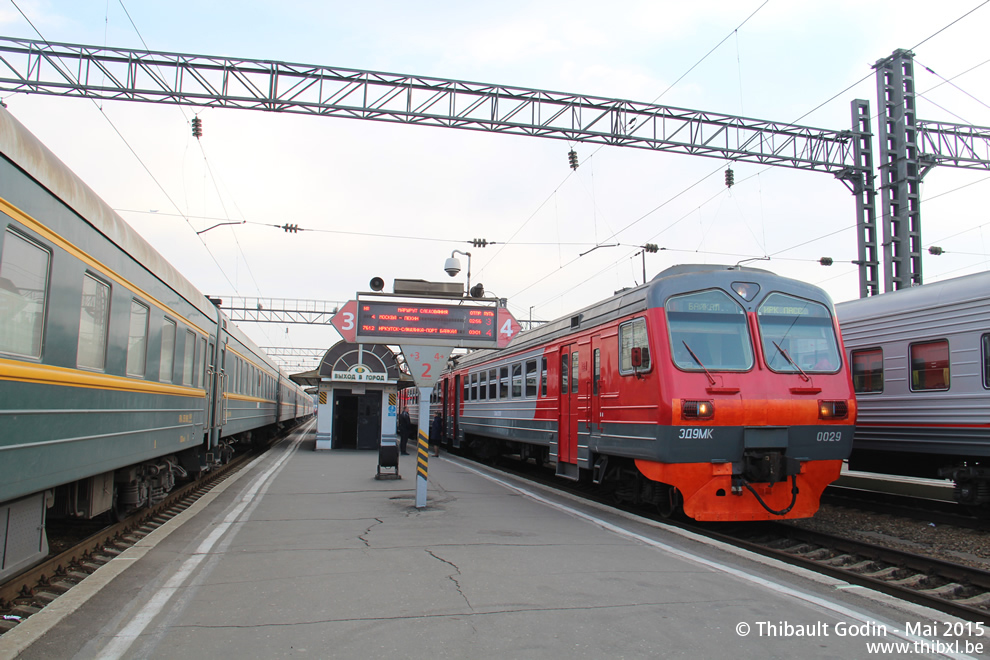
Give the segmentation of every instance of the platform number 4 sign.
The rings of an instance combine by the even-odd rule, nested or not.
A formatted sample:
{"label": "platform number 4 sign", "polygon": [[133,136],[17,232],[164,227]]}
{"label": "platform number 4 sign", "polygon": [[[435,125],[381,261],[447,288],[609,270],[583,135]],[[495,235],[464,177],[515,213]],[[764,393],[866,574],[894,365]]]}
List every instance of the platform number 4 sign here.
{"label": "platform number 4 sign", "polygon": [[506,308],[500,307],[498,310],[498,315],[497,319],[498,327],[497,348],[505,348],[512,341],[521,330],[521,326]]}

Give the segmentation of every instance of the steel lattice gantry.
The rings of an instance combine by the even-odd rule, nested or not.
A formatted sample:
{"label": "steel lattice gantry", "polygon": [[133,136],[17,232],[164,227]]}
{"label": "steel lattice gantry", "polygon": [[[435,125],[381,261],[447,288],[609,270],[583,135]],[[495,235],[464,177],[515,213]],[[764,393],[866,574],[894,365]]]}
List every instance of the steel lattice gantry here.
{"label": "steel lattice gantry", "polygon": [[311,65],[53,43],[0,37],[0,90],[99,99],[249,109],[427,125],[633,147],[836,173],[854,165],[849,131],[836,131],[630,101],[487,84]]}
{"label": "steel lattice gantry", "polygon": [[[261,110],[414,124],[539,137],[638,148],[831,173],[849,186],[857,201],[860,284],[861,296],[879,293],[874,178],[868,101],[852,101],[853,129],[837,131],[631,101],[470,82],[271,61],[204,56],[66,44],[0,37],[0,90],[85,98]],[[893,56],[877,63],[878,95],[882,108],[880,162],[883,193],[886,290],[921,280],[921,262],[916,253],[920,242],[919,212],[916,193],[918,162],[986,169],[990,130],[914,121],[913,76],[904,77],[903,50]],[[931,151],[922,157],[917,151],[918,143]]]}
{"label": "steel lattice gantry", "polygon": [[291,324],[320,324],[329,325],[332,318],[345,303],[344,302],[316,300],[246,297],[231,296],[220,298],[210,298],[233,322],[249,322]]}

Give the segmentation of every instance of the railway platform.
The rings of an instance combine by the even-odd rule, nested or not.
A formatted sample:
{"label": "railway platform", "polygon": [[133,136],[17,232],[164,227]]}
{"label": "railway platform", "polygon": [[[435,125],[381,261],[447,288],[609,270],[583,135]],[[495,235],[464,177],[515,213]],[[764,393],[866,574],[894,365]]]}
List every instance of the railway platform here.
{"label": "railway platform", "polygon": [[583,502],[487,470],[447,454],[430,459],[427,508],[415,509],[415,455],[401,457],[400,480],[375,480],[377,453],[357,450],[314,453],[315,429],[311,423],[47,607],[0,638],[0,658],[46,659],[59,658],[592,658],[945,657],[979,656],[987,647],[985,636],[941,636],[950,617],[896,601],[866,589],[767,560],[644,519]]}

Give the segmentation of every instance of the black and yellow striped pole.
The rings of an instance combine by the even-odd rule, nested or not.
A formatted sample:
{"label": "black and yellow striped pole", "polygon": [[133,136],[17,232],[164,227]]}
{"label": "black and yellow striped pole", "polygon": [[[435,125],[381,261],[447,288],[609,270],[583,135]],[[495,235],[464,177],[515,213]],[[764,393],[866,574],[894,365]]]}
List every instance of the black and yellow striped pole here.
{"label": "black and yellow striped pole", "polygon": [[420,387],[419,420],[417,437],[418,441],[417,448],[416,493],[416,508],[425,508],[427,499],[429,443],[429,431],[431,423],[430,414],[430,395],[433,389]]}

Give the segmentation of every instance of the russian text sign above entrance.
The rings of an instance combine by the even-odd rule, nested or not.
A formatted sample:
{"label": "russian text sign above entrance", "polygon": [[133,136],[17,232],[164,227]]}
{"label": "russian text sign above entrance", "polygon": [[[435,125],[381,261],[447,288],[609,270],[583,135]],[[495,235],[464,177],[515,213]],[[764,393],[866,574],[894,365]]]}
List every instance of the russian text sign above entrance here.
{"label": "russian text sign above entrance", "polygon": [[348,302],[331,321],[338,331],[352,333],[353,339],[345,335],[346,340],[358,343],[400,344],[413,341],[418,345],[461,347],[466,348],[505,348],[521,329],[518,323],[507,309],[490,306],[438,304],[417,301],[406,302],[358,300]]}

